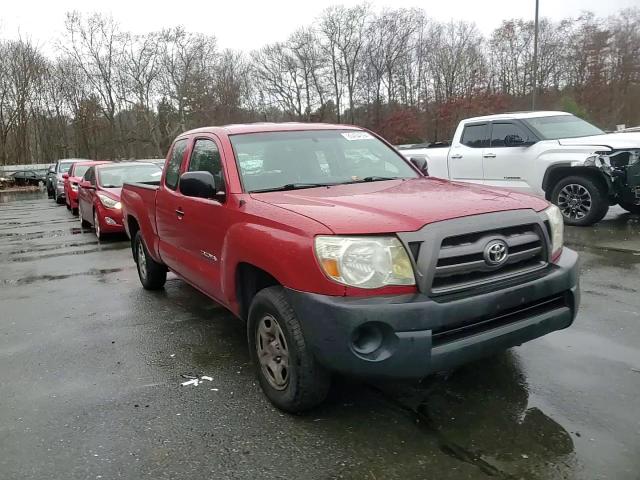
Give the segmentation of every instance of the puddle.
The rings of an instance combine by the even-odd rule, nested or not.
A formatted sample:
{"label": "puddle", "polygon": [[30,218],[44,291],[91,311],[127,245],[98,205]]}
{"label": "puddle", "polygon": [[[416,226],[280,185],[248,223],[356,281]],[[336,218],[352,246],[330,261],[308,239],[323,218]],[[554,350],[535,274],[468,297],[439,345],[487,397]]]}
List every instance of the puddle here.
{"label": "puddle", "polygon": [[84,276],[100,276],[117,272],[134,269],[133,265],[132,267],[105,269],[92,269],[88,271],[62,275],[48,275],[30,276],[17,279],[9,279],[1,280],[0,284],[7,285],[26,285],[44,281],[53,281],[62,280],[73,277]]}

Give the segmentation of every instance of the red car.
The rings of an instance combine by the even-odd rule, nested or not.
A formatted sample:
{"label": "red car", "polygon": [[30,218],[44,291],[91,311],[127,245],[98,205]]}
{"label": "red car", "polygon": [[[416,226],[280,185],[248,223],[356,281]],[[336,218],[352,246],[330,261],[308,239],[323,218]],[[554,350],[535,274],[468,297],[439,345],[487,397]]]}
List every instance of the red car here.
{"label": "red car", "polygon": [[72,165],[67,173],[63,174],[64,183],[65,201],[68,210],[72,210],[75,215],[78,210],[78,192],[79,188],[78,186],[89,167],[110,162],[102,161],[87,161],[85,162],[77,162]]}
{"label": "red car", "polygon": [[97,238],[101,239],[105,234],[118,233],[124,232],[120,200],[121,189],[125,182],[158,182],[162,174],[162,169],[153,163],[143,162],[125,162],[121,163],[101,163],[89,167],[79,185],[78,198],[78,212],[82,227],[93,225]]}

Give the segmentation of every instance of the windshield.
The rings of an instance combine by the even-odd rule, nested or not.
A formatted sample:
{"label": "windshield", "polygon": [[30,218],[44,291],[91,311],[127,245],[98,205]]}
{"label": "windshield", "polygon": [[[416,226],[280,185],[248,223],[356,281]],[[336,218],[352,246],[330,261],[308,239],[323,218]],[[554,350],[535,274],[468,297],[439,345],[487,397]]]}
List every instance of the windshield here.
{"label": "windshield", "polygon": [[542,140],[550,140],[566,138],[572,138],[604,134],[605,132],[585,121],[572,115],[560,115],[556,116],[551,116],[523,119],[523,120]]}
{"label": "windshield", "polygon": [[60,163],[59,166],[59,172],[62,173],[67,173],[70,169],[73,164],[73,162],[66,162],[64,163]]}
{"label": "windshield", "polygon": [[79,177],[83,177],[86,172],[90,167],[89,165],[77,165],[74,169],[74,176]]}
{"label": "windshield", "polygon": [[244,188],[247,192],[253,192],[299,188],[401,178],[415,178],[419,176],[407,163],[404,159],[382,142],[367,132],[352,130],[318,130],[314,131],[271,132],[235,135],[230,136],[235,152]]}
{"label": "windshield", "polygon": [[101,187],[106,188],[117,188],[122,187],[124,183],[134,183],[159,182],[162,172],[160,168],[153,164],[147,164],[133,165],[124,165],[104,167],[98,169],[98,182]]}

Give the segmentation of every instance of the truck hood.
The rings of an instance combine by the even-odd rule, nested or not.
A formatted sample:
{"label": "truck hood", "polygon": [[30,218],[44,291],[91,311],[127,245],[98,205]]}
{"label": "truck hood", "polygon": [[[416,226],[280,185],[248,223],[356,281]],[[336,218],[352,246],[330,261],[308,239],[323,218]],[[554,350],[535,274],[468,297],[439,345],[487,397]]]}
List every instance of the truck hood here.
{"label": "truck hood", "polygon": [[337,234],[364,234],[415,231],[430,223],[460,217],[494,212],[528,208],[540,211],[549,206],[546,201],[536,197],[500,189],[486,188],[432,178],[420,178],[405,181],[399,180],[352,184],[281,192],[256,193],[251,195],[254,199],[280,207],[318,221]]}
{"label": "truck hood", "polygon": [[561,145],[584,146],[606,146],[615,149],[631,149],[640,148],[640,132],[629,132],[625,133],[615,133],[575,138],[559,139],[558,141]]}

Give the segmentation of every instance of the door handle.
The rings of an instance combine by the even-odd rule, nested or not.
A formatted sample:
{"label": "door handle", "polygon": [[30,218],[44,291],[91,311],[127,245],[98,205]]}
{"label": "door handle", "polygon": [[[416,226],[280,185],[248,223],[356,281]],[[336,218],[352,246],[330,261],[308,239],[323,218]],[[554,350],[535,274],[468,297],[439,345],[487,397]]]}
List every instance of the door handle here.
{"label": "door handle", "polygon": [[454,154],[449,158],[454,159],[459,159],[463,158],[463,155],[459,154]]}
{"label": "door handle", "polygon": [[179,208],[175,210],[176,213],[178,218],[181,220],[184,215],[184,211],[181,210],[181,208]]}
{"label": "door handle", "polygon": [[496,156],[496,154],[492,153],[487,153],[482,156],[485,158],[495,158]]}

